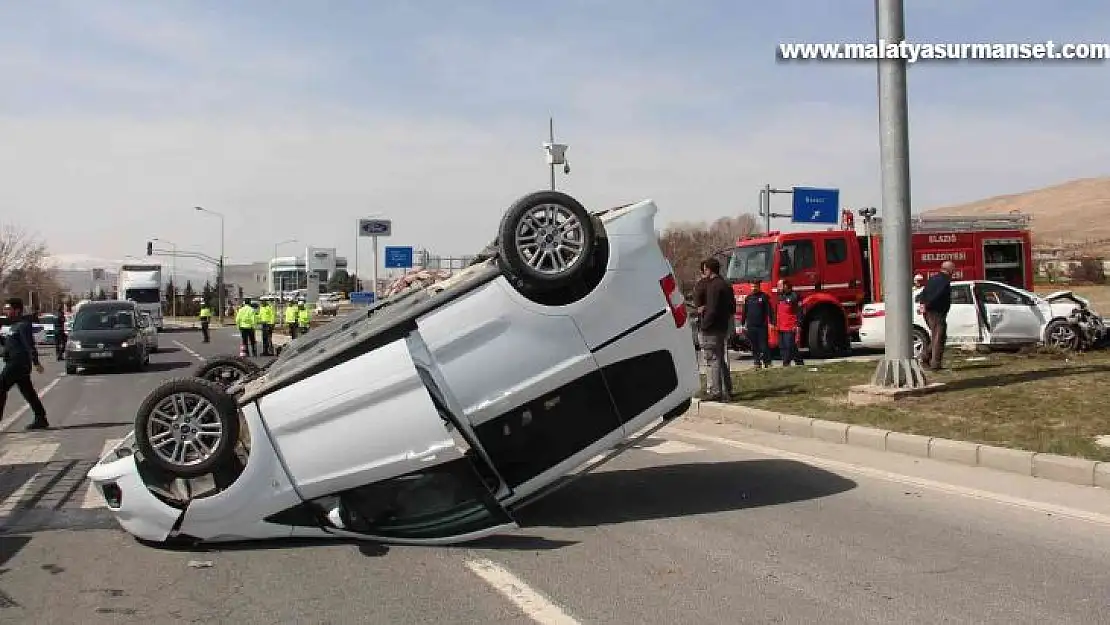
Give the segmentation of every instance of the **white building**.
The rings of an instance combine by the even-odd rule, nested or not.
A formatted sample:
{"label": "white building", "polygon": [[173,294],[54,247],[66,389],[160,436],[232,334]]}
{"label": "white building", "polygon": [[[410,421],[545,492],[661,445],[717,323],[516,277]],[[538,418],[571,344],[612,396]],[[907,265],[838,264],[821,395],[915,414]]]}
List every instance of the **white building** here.
{"label": "white building", "polygon": [[277,257],[269,260],[268,291],[278,293],[309,288],[309,276],[317,286],[326,284],[338,270],[348,271],[347,259],[336,255],[336,248],[325,248],[307,247],[303,256],[293,256]]}

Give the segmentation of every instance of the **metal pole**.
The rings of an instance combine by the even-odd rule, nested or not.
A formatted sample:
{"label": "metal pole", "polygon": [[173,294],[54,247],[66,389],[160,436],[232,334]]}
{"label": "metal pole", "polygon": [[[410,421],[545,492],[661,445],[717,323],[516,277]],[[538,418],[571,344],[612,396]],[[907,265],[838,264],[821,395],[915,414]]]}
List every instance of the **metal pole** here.
{"label": "metal pole", "polygon": [[171,243],[174,256],[171,260],[171,279],[172,289],[171,316],[177,318],[176,309],[177,289],[178,287],[176,273],[176,265],[177,247],[175,243]]}
{"label": "metal pole", "polygon": [[[882,177],[883,255],[882,276],[886,340],[884,357],[877,367],[872,383],[877,386],[903,388],[921,388],[927,384],[923,370],[913,355],[910,229],[910,178],[906,62],[902,59],[879,59],[877,73]],[[904,0],[876,0],[876,18],[877,38],[896,45],[904,40]]]}
{"label": "metal pole", "polygon": [[761,210],[765,220],[765,232],[771,232],[771,185],[766,184],[762,191],[761,206]]}
{"label": "metal pole", "polygon": [[356,236],[354,252],[355,268],[355,289],[361,291],[359,283],[360,282],[359,275],[360,270],[359,261],[359,245],[361,234],[360,221],[356,219]]}
{"label": "metal pole", "polygon": [[219,299],[220,314],[219,318],[222,325],[224,318],[224,306],[225,288],[224,284],[225,238],[225,221],[223,215],[218,215],[220,219],[220,251],[218,271]]}
{"label": "metal pole", "polygon": [[372,291],[375,297],[375,303],[377,298],[378,288],[378,267],[379,263],[378,254],[378,236],[376,235],[372,237],[373,257],[373,270],[372,274],[373,278],[373,286]]}
{"label": "metal pole", "polygon": [[[556,190],[556,176],[555,163],[550,163],[550,187],[552,191]],[[555,139],[553,123],[553,117],[549,117],[549,135],[551,144],[555,144]]]}

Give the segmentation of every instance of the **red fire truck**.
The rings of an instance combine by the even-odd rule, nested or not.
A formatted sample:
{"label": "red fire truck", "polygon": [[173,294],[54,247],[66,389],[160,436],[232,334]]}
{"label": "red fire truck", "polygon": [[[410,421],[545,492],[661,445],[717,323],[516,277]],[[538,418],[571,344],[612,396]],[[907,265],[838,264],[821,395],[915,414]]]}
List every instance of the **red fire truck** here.
{"label": "red fire truck", "polygon": [[[780,278],[788,279],[802,298],[803,314],[799,344],[808,347],[812,356],[822,357],[847,351],[862,322],[860,312],[864,304],[882,300],[881,277],[882,240],[879,220],[871,220],[857,233],[851,211],[844,211],[840,226],[823,231],[789,232],[774,231],[738,240],[728,259],[726,277],[732,283],[739,307],[751,289],[751,280],[758,279],[773,301],[777,301],[777,283]],[[911,222],[912,271],[926,278],[938,272],[943,261],[952,260],[957,266],[954,280],[985,279],[994,280],[1032,291],[1033,275],[1030,217],[1019,213],[1004,216],[915,218]],[[736,343],[745,344],[738,318]],[[771,345],[777,347],[777,335],[771,332]]]}

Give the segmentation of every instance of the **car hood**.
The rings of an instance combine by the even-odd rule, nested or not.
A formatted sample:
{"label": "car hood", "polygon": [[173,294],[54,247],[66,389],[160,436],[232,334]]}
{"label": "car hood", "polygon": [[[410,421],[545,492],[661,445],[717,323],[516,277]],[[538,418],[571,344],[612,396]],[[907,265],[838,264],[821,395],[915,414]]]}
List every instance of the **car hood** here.
{"label": "car hood", "polygon": [[137,329],[130,329],[92,330],[75,330],[70,333],[70,339],[76,341],[82,342],[105,341],[122,341],[138,334]]}
{"label": "car hood", "polygon": [[1076,294],[1072,291],[1060,291],[1044,296],[1044,299],[1050,302],[1056,302],[1068,300],[1074,301],[1089,309],[1090,305],[1090,301]]}

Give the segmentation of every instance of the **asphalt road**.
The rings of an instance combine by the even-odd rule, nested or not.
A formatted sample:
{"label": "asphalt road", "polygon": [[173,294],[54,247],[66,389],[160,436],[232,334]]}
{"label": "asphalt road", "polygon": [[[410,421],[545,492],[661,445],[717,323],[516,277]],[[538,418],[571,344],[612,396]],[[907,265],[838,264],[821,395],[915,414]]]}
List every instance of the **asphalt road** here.
{"label": "asphalt road", "polygon": [[204,356],[235,351],[231,329],[219,331],[213,344],[203,345],[196,333],[162,333],[166,353],[155,355],[151,372],[62,376],[54,362],[39,380],[55,430],[23,434],[26,414],[14,423],[10,415],[24,404],[12,396],[0,430],[0,544],[0,622],[52,623],[207,622],[268,623],[642,623],[646,625],[685,623],[1110,623],[1110,493],[854,448],[740,430],[706,421],[682,419],[628,453],[519,514],[522,530],[497,539],[452,548],[412,548],[343,543],[264,543],[185,551],[145,547],[118,530],[98,501],[87,501],[82,476],[109,440],[123,436],[141,396],[165,377],[187,373]]}

